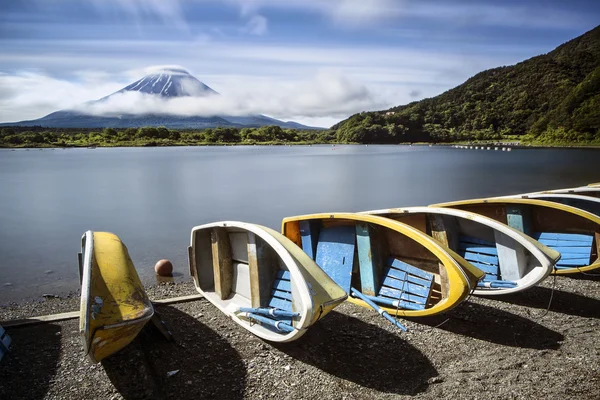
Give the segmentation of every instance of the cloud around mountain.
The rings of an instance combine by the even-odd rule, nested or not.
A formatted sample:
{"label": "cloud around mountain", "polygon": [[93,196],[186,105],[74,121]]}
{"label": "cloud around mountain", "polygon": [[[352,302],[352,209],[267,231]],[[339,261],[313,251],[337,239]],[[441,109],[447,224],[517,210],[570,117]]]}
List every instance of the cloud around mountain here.
{"label": "cloud around mountain", "polygon": [[[69,109],[97,116],[116,116],[124,114],[169,114],[179,116],[243,115],[266,114],[277,118],[290,119],[301,117],[317,118],[322,117],[343,117],[356,112],[384,107],[387,103],[361,83],[353,80],[334,70],[324,70],[317,73],[312,79],[290,83],[270,82],[264,80],[255,84],[241,85],[235,90],[224,93],[196,97],[192,96],[172,97],[128,90],[115,91],[115,85],[107,81],[105,76],[77,82],[71,82],[34,74],[23,76],[0,75],[0,86],[8,89],[0,99],[0,109],[10,107],[10,103],[17,98],[21,108],[36,104],[47,113],[61,109]],[[177,66],[160,66],[147,69],[150,74],[159,74],[167,69],[174,75],[189,73],[184,68]],[[89,85],[95,85],[117,93],[105,97],[100,101],[94,101],[90,98],[82,98],[82,94],[91,96],[97,92]],[[0,115],[4,121],[9,119],[8,115]],[[55,93],[50,101],[47,96],[51,93]],[[18,90],[26,86],[26,91]]]}

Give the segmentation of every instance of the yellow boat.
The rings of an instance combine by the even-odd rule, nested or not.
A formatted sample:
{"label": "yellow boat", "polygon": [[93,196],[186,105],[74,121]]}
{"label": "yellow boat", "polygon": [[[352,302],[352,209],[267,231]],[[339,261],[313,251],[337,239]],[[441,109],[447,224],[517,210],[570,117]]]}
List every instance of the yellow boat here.
{"label": "yellow boat", "polygon": [[543,280],[552,272],[560,254],[539,243],[523,233],[492,219],[462,210],[447,208],[423,207],[408,207],[368,211],[363,213],[384,217],[405,223],[427,234],[458,253],[474,266],[487,273],[485,278],[479,282],[473,294],[480,295],[498,295],[509,294],[524,290],[536,285]]}
{"label": "yellow boat", "polygon": [[85,352],[90,360],[95,363],[120,350],[132,341],[155,313],[152,304],[147,296],[129,255],[126,247],[117,236],[111,233],[87,231],[82,238],[82,251],[79,255],[81,283],[80,330]]}
{"label": "yellow boat", "polygon": [[430,316],[449,310],[464,300],[485,274],[467,262],[461,257],[423,233],[405,224],[390,219],[364,214],[334,213],[306,215],[284,218],[282,222],[282,233],[305,251],[338,285],[353,295],[348,300],[361,306],[375,308],[368,303],[373,301],[378,308],[394,316],[413,317]]}
{"label": "yellow boat", "polygon": [[347,298],[347,293],[331,279],[297,246],[278,232],[264,226],[236,221],[222,221],[194,227],[191,232],[191,244],[188,250],[190,269],[197,290],[209,301],[245,329],[266,340],[277,342],[288,342],[298,339],[314,324]]}
{"label": "yellow boat", "polygon": [[486,216],[508,225],[530,236],[550,248],[561,253],[561,258],[555,266],[554,274],[570,274],[588,271],[600,268],[600,217],[581,209],[566,205],[547,201],[524,198],[491,198],[489,199],[476,199],[451,202],[431,205],[434,207],[450,207],[472,212]]}

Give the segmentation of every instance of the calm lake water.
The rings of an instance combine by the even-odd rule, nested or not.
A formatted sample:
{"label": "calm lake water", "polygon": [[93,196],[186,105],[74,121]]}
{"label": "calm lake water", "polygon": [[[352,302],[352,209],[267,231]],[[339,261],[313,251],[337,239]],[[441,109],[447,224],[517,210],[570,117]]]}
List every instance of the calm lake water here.
{"label": "calm lake water", "polygon": [[186,253],[192,226],[219,220],[241,220],[265,225],[279,230],[282,217],[307,213],[338,211],[356,211],[403,206],[426,205],[437,202],[575,186],[600,181],[600,152],[592,150],[516,150],[509,152],[454,149],[449,147],[407,146],[262,146],[244,147],[219,147],[86,149],[0,150],[0,303],[41,296],[45,293],[62,294],[77,290],[79,285],[77,261],[81,235],[87,230],[108,231],[118,234],[127,246],[143,281],[147,283],[155,282],[153,267],[158,259],[167,258],[173,262],[179,279],[189,279]]}

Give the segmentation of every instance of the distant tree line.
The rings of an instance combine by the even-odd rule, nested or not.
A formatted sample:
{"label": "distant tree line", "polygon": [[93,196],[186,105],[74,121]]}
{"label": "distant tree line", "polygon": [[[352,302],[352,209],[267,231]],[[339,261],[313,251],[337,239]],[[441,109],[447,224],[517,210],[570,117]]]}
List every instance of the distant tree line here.
{"label": "distant tree line", "polygon": [[0,129],[0,147],[78,147],[101,146],[164,146],[187,145],[222,144],[270,144],[331,143],[336,140],[335,132],[328,130],[307,130],[285,129],[278,126],[265,126],[257,128],[209,128],[201,130],[176,130],[163,127],[148,127],[119,129],[111,128],[106,128],[102,130],[92,129],[78,129],[70,128],[52,129],[40,127],[5,127]]}

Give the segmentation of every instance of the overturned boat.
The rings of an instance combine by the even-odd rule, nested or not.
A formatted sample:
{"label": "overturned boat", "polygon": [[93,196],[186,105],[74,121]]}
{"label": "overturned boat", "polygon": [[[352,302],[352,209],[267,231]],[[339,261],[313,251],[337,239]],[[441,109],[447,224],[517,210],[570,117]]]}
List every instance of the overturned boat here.
{"label": "overturned boat", "polygon": [[81,281],[80,334],[83,340],[84,349],[89,359],[95,363],[120,350],[132,341],[154,314],[154,309],[144,290],[126,247],[117,236],[111,233],[87,231],[82,238],[82,250],[79,254],[79,262]]}
{"label": "overturned boat", "polygon": [[439,242],[456,252],[474,266],[485,272],[485,276],[477,285],[474,294],[481,295],[497,295],[513,293],[532,287],[546,278],[552,271],[556,262],[560,257],[559,253],[543,245],[524,234],[506,225],[487,217],[462,210],[447,208],[423,207],[408,207],[368,211],[364,213],[392,219],[407,224],[431,236]]}
{"label": "overturned boat", "polygon": [[433,315],[449,310],[464,300],[482,277],[484,273],[465,262],[463,266],[450,254],[450,250],[438,243],[430,237],[408,225],[385,218],[364,214],[334,213],[306,215],[284,218],[282,224],[282,232],[302,249],[312,259],[341,287],[350,294],[349,301],[363,306],[377,309],[395,316],[416,317]]}
{"label": "overturned boat", "polygon": [[288,342],[298,339],[311,326],[346,299],[347,293],[331,279],[299,248],[287,238],[272,229],[254,224],[235,221],[223,221],[194,227],[191,232],[191,244],[189,250],[190,271],[197,289],[205,298],[240,325],[254,334],[266,340],[278,342]]}
{"label": "overturned boat", "polygon": [[436,207],[447,207],[465,210],[486,216],[508,225],[526,234],[543,244],[561,253],[561,258],[556,264],[554,274],[570,274],[588,271],[600,268],[600,217],[586,211],[566,205],[542,200],[530,199],[490,198],[458,201],[432,205]]}

